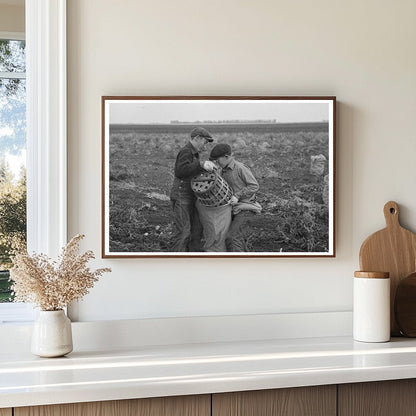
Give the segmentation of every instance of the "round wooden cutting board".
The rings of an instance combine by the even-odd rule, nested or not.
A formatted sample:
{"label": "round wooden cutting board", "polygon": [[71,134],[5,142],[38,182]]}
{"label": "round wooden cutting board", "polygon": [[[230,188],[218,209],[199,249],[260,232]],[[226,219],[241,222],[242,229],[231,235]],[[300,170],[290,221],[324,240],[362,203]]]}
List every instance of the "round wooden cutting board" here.
{"label": "round wooden cutting board", "polygon": [[396,322],[402,334],[409,337],[416,337],[416,271],[400,281],[397,287],[394,306]]}
{"label": "round wooden cutting board", "polygon": [[386,228],[376,232],[368,237],[362,244],[359,257],[360,267],[361,271],[381,271],[390,273],[391,288],[391,292],[390,296],[391,300],[391,335],[396,336],[400,335],[400,331],[395,321],[394,310],[394,302],[397,288],[400,281],[410,274],[416,271],[416,234],[402,227],[399,221],[399,208],[397,203],[393,201],[388,201],[384,207],[384,214],[386,222]]}

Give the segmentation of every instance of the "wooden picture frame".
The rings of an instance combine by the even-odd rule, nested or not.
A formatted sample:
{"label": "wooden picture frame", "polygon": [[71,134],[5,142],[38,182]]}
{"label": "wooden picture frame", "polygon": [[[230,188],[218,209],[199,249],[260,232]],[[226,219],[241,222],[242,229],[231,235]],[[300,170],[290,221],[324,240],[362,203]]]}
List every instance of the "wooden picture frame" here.
{"label": "wooden picture frame", "polygon": [[[336,98],[332,96],[281,97],[276,96],[102,96],[102,258],[181,257],[335,257],[335,155],[336,133]],[[189,188],[191,179],[182,173],[182,162],[189,163],[208,184],[206,189]],[[174,180],[176,189],[188,194],[172,196],[171,191]],[[242,188],[252,181],[250,193]],[[257,191],[253,191],[253,178],[258,182]],[[195,218],[199,218],[202,228],[196,226]],[[215,170],[209,173],[203,170],[212,168],[215,162]],[[204,150],[197,153],[196,147],[201,145]],[[187,217],[190,213],[193,217],[192,225]],[[193,199],[189,200],[189,189]]]}

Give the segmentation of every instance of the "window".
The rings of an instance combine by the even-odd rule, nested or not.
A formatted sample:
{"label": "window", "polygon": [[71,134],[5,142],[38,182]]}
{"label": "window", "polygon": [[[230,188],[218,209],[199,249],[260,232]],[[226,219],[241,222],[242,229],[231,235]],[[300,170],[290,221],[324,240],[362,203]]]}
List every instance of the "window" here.
{"label": "window", "polygon": [[8,267],[10,267],[10,245],[18,239],[25,243],[26,239],[26,134],[26,47],[23,33],[0,33],[0,323],[9,322],[27,321],[33,318],[33,310],[31,305],[19,304],[12,304]]}
{"label": "window", "polygon": [[20,34],[0,34],[0,303],[12,302],[8,269],[11,265],[10,254],[13,245],[18,241],[22,244],[26,244],[26,65],[25,42]]}

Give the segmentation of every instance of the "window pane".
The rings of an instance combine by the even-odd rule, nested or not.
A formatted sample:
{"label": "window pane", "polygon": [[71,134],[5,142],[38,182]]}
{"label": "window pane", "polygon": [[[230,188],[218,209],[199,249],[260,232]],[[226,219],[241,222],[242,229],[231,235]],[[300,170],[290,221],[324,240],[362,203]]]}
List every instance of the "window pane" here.
{"label": "window pane", "polygon": [[0,83],[0,303],[8,302],[12,300],[10,288],[9,275],[7,269],[11,267],[10,255],[14,244],[26,241],[26,174],[25,170],[26,160],[26,83],[26,79],[15,79],[1,78]]}
{"label": "window pane", "polygon": [[[25,150],[26,144],[26,79],[0,79],[0,155],[7,158],[8,154],[16,156]],[[14,159],[10,160],[15,163]]]}
{"label": "window pane", "polygon": [[0,40],[0,72],[10,72],[14,73],[19,72],[26,72],[25,45],[25,41],[21,40]]}
{"label": "window pane", "polygon": [[7,270],[0,270],[0,303],[3,303],[12,301],[12,293],[10,288],[9,273]]}

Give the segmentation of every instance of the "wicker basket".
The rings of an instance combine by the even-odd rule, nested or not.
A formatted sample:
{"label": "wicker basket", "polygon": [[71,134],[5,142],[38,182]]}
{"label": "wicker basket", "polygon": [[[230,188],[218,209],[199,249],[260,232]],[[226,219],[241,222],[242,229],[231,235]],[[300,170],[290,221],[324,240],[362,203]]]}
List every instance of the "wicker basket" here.
{"label": "wicker basket", "polygon": [[191,188],[198,198],[203,206],[218,207],[226,205],[230,202],[233,193],[231,188],[225,180],[221,176],[214,172],[204,172],[194,177],[191,181]]}

